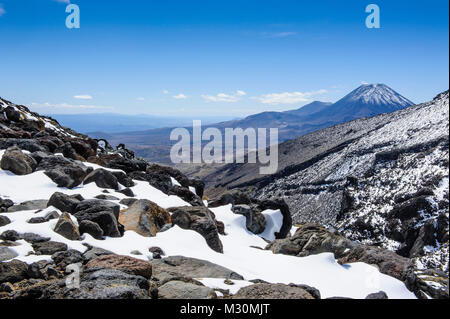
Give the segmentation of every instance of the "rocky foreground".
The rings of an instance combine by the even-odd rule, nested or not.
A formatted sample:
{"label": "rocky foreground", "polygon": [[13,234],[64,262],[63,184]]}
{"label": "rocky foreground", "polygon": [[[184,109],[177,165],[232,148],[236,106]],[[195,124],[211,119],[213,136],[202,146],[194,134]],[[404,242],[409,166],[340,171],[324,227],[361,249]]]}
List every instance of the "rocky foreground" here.
{"label": "rocky foreground", "polygon": [[137,157],[122,144],[115,150],[104,140],[95,140],[61,126],[53,119],[31,112],[28,108],[0,99],[0,299],[121,298],[125,299],[228,298],[279,298],[312,299],[340,297],[365,298],[448,298],[448,275],[438,269],[420,269],[414,260],[380,247],[368,246],[349,240],[336,231],[316,224],[292,225],[292,213],[281,199],[257,199],[236,190],[209,201],[203,199],[204,183],[197,179],[190,179],[175,169],[150,163]]}

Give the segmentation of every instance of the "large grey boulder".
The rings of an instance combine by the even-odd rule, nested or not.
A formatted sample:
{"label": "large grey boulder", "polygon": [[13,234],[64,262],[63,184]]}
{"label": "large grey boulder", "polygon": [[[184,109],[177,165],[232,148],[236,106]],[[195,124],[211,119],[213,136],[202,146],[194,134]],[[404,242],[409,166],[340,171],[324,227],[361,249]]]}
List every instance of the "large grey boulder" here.
{"label": "large grey boulder", "polygon": [[213,289],[206,287],[202,285],[183,281],[174,280],[168,282],[164,284],[158,288],[158,298],[161,299],[216,299],[217,296]]}
{"label": "large grey boulder", "polygon": [[41,210],[46,208],[47,206],[48,200],[29,200],[31,201],[26,201],[14,206],[10,207],[8,210],[9,213],[14,212],[32,210]]}
{"label": "large grey boulder", "polygon": [[15,147],[9,147],[3,155],[1,161],[1,168],[4,170],[8,170],[17,175],[26,175],[30,174],[34,172],[37,166],[37,162],[30,156],[22,152],[19,148]]}
{"label": "large grey boulder", "polygon": [[293,236],[283,239],[277,239],[265,248],[277,254],[283,254],[304,257],[310,255],[318,254],[326,252],[330,252],[334,254],[336,258],[340,258],[346,255],[349,250],[356,246],[355,243],[336,233],[330,231],[322,226],[314,224],[306,224],[299,227]]}
{"label": "large grey boulder", "polygon": [[171,278],[183,277],[188,278],[219,278],[241,280],[245,279],[242,276],[232,270],[205,260],[198,259],[181,256],[171,256],[163,259],[155,259],[151,261],[153,268],[154,277],[158,278],[161,281],[168,280]]}

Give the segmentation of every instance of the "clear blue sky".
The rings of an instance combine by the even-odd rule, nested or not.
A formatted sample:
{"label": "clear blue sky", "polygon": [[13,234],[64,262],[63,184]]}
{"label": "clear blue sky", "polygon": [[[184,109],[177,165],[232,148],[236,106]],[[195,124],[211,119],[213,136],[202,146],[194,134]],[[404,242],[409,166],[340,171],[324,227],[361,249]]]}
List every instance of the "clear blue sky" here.
{"label": "clear blue sky", "polygon": [[[449,86],[449,1],[407,1],[353,0],[339,1],[189,0],[140,1],[72,0],[81,9],[81,28],[69,30],[65,26],[67,0],[0,0],[0,96],[28,106],[43,113],[113,112],[135,114],[141,113],[182,116],[223,114],[240,116],[267,110],[284,110],[297,108],[312,100],[335,101],[364,82],[386,84],[416,103],[429,100]],[[367,29],[365,7],[371,3],[379,4],[381,12],[381,29]]]}

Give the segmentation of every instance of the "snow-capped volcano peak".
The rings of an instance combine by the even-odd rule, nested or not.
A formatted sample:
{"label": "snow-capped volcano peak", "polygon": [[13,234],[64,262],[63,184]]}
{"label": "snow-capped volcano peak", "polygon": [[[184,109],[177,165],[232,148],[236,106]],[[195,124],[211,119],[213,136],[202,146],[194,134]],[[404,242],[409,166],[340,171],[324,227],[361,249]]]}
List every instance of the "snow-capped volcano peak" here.
{"label": "snow-capped volcano peak", "polygon": [[396,92],[385,84],[363,84],[343,98],[342,101],[351,102],[358,102],[367,104],[384,105],[389,105],[396,106],[399,108],[403,108],[415,104],[403,96]]}

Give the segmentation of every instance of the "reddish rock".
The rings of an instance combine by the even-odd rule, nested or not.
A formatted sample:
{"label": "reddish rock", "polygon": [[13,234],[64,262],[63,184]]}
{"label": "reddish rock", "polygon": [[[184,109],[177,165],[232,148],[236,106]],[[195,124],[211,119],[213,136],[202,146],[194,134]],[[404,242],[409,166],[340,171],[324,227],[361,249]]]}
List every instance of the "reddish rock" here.
{"label": "reddish rock", "polygon": [[145,261],[131,257],[119,255],[103,255],[92,260],[86,264],[86,269],[98,268],[102,268],[124,270],[131,272],[132,274],[141,276],[150,279],[152,275],[152,266],[150,262]]}

